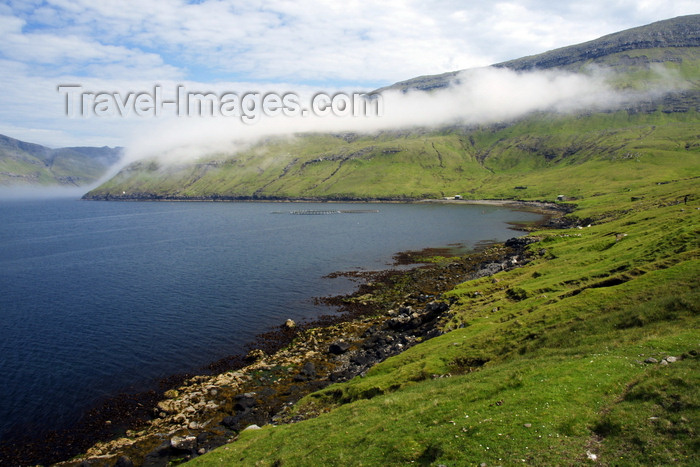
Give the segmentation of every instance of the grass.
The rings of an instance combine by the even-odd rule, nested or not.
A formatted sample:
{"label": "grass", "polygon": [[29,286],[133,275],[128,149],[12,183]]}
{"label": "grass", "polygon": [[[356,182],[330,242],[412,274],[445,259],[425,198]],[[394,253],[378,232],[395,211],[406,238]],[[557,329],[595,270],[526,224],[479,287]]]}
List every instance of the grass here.
{"label": "grass", "polygon": [[[700,428],[700,339],[700,270],[699,256],[700,204],[695,179],[663,184],[647,183],[629,192],[644,198],[635,202],[614,192],[583,200],[576,214],[597,219],[589,228],[532,232],[540,241],[531,245],[532,261],[523,267],[461,284],[444,298],[453,298],[452,318],[442,324],[446,332],[374,367],[364,377],[331,386],[305,398],[297,406],[298,413],[322,413],[318,417],[291,425],[267,426],[258,431],[243,432],[237,441],[192,461],[191,465],[480,465],[575,465],[587,463],[609,465],[699,465],[700,457],[697,433]],[[660,361],[670,355],[680,359],[667,365],[643,363],[650,356]],[[683,205],[683,195],[689,193],[694,201]]]}
{"label": "grass", "polygon": [[[210,154],[194,162],[166,166],[156,161],[139,162],[131,165],[111,180],[89,193],[88,197],[141,197],[202,198],[219,197],[335,199],[344,198],[380,199],[435,198],[460,194],[466,198],[527,199],[554,199],[559,193],[575,199],[599,193],[633,188],[649,180],[667,181],[696,175],[700,155],[697,104],[700,61],[697,47],[627,51],[607,56],[602,64],[616,71],[608,80],[612,86],[627,90],[652,90],[672,82],[677,88],[677,92],[650,102],[628,103],[623,110],[613,112],[593,111],[574,114],[534,113],[512,122],[483,126],[383,131],[373,134],[307,134],[267,139],[237,152]],[[577,62],[574,71],[585,72],[591,63]]]}
{"label": "grass", "polygon": [[[305,135],[290,139],[275,139],[236,154],[215,155],[192,164],[166,168],[153,161],[130,167],[91,195],[144,194],[179,197],[229,196],[315,198],[422,198],[460,194],[466,198],[553,200],[561,193],[574,204],[582,228],[531,232],[539,241],[529,246],[530,262],[522,267],[458,285],[443,297],[451,303],[451,316],[441,324],[446,332],[374,367],[362,377],[328,387],[306,397],[295,406],[297,414],[321,414],[298,423],[242,432],[236,441],[190,462],[194,466],[227,465],[303,466],[308,465],[580,465],[700,465],[697,435],[700,425],[699,367],[700,255],[700,125],[694,106],[676,112],[662,104],[654,111],[637,110],[579,115],[531,115],[511,124],[474,128],[422,129],[366,135]],[[697,50],[688,50],[682,61],[670,64],[684,80],[698,77]],[[644,87],[651,76],[637,68],[618,86]],[[671,355],[678,360],[667,364],[645,362],[649,357],[661,361]],[[663,51],[647,50],[647,58],[656,60]],[[626,67],[629,59],[619,55],[619,66]]]}
{"label": "grass", "polygon": [[642,180],[666,181],[693,176],[700,161],[700,136],[696,111],[669,114],[659,111],[650,114],[621,112],[583,116],[534,115],[495,131],[493,127],[470,129],[461,128],[359,136],[351,140],[329,135],[307,135],[270,141],[234,155],[213,155],[194,163],[166,167],[156,161],[134,163],[108,182],[91,192],[88,196],[138,196],[144,194],[183,198],[220,196],[336,199],[341,198],[437,198],[459,194],[466,198],[523,199],[554,199],[559,193],[577,199],[613,189],[620,191],[640,186]]}
{"label": "grass", "polygon": [[[76,186],[85,185],[96,182],[106,171],[111,162],[115,162],[118,158],[115,153],[111,155],[105,154],[99,154],[99,150],[104,153],[110,151],[105,148],[81,148],[89,151],[77,151],[71,148],[53,150],[53,154],[33,154],[11,146],[5,145],[0,140],[0,186],[28,185],[45,186],[69,185]],[[45,148],[48,153],[49,148]]]}

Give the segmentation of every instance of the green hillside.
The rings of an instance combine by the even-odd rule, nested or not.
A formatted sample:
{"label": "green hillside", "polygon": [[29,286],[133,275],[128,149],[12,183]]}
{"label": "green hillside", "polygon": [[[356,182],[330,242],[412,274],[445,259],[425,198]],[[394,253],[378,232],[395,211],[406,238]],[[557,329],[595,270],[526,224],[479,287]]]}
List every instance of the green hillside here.
{"label": "green hillside", "polygon": [[[507,68],[517,71],[552,69],[559,69],[571,71],[579,71],[592,65],[621,70],[636,68],[648,69],[650,64],[665,61],[683,65],[683,57],[698,52],[691,50],[700,46],[700,37],[697,32],[700,15],[690,15],[661,21],[608,35],[592,41],[553,50],[540,54],[516,59],[493,65],[497,67]],[[461,70],[437,75],[422,76],[403,81],[381,89],[410,90],[432,90],[448,86],[450,82],[458,78]]]}
{"label": "green hillside", "polygon": [[[577,214],[593,219],[592,227],[532,232],[537,241],[529,246],[531,261],[523,267],[461,284],[442,298],[453,303],[441,326],[446,332],[372,368],[365,376],[330,386],[303,399],[293,411],[303,418],[318,416],[301,422],[241,432],[236,441],[188,463],[197,466],[240,465],[272,466],[339,465],[583,465],[699,465],[700,451],[697,434],[700,429],[700,309],[699,280],[700,196],[696,179],[660,184],[647,182],[624,194],[610,193],[582,203]],[[688,193],[693,201],[682,203]]]}
{"label": "green hillside", "polygon": [[[525,259],[512,269],[458,284],[438,298],[450,307],[439,319],[440,334],[382,362],[360,376],[310,394],[259,429],[226,433],[236,440],[199,457],[199,431],[184,426],[150,441],[147,448],[137,448],[139,434],[133,432],[120,441],[122,448],[94,450],[111,464],[119,453],[149,460],[170,448],[173,463],[188,460],[194,466],[419,465],[700,465],[700,394],[700,126],[700,69],[699,16],[690,16],[625,31],[584,44],[500,64],[517,70],[558,68],[588,74],[591,64],[613,70],[612,83],[620,89],[651,90],[670,75],[681,84],[674,92],[631,101],[614,110],[569,114],[539,113],[499,124],[405,129],[367,134],[305,134],[267,140],[243,151],[210,155],[190,164],[164,165],[155,159],[131,164],[109,181],[86,195],[89,199],[420,199],[459,195],[473,199],[557,200],[572,211],[566,218],[567,228],[531,231]],[[378,327],[397,316],[397,310],[419,299],[397,287],[395,299],[372,318]],[[458,76],[454,73],[399,82],[394,89],[436,89]],[[431,257],[436,281],[444,280],[459,263],[456,258]],[[261,381],[279,368],[251,371]],[[303,360],[282,370],[294,375],[304,367]],[[204,431],[225,430],[214,418]],[[177,448],[185,437],[193,444],[186,449]],[[230,416],[237,415],[232,394]],[[385,299],[365,294],[363,300]]]}
{"label": "green hillside", "polygon": [[[182,164],[164,164],[155,159],[136,162],[126,167],[111,180],[87,194],[86,198],[103,199],[397,199],[435,198],[456,194],[494,198],[551,199],[562,192],[570,196],[582,196],[596,192],[595,186],[580,181],[592,179],[607,186],[621,187],[636,179],[653,176],[663,180],[686,176],[698,168],[698,106],[700,102],[700,48],[686,48],[674,57],[682,61],[664,62],[664,66],[680,75],[686,89],[643,101],[636,101],[616,111],[569,114],[538,113],[529,115],[517,121],[485,126],[426,128],[386,131],[375,134],[306,134],[268,139],[244,151],[209,155],[196,161]],[[620,88],[653,88],[656,74],[647,74],[643,66],[635,66],[614,77]]]}
{"label": "green hillside", "polygon": [[118,162],[121,156],[121,148],[72,147],[53,149],[43,146],[14,139],[0,134],[0,187],[25,186],[84,186],[95,182],[104,175],[109,167]]}
{"label": "green hillside", "polygon": [[700,160],[700,130],[697,110],[666,113],[662,107],[650,113],[621,111],[601,114],[568,116],[538,115],[502,127],[458,128],[388,132],[377,135],[305,135],[265,143],[233,156],[222,155],[195,163],[176,166],[160,164],[156,161],[137,162],[127,167],[111,180],[89,193],[87,197],[102,199],[263,199],[296,198],[343,199],[380,199],[437,198],[458,194],[469,197],[536,199],[553,199],[559,194],[575,197],[590,196],[602,189],[623,189],[648,178],[662,181],[696,175]]}
{"label": "green hillside", "polygon": [[[573,218],[585,220],[583,228],[531,232],[530,262],[521,268],[461,284],[442,298],[453,304],[441,327],[446,332],[378,365],[361,378],[331,386],[305,398],[294,411],[307,421],[242,432],[235,442],[190,462],[194,465],[522,465],[696,465],[700,463],[700,360],[700,298],[698,291],[700,272],[700,121],[698,117],[698,47],[657,48],[620,51],[565,63],[568,69],[583,69],[587,63],[603,63],[620,71],[618,86],[640,88],[650,85],[648,67],[655,62],[677,70],[690,85],[689,90],[608,113],[568,115],[536,115],[497,126],[407,132],[352,139],[335,137],[336,151],[320,147],[307,153],[288,151],[300,160],[288,159],[264,187],[236,193],[245,196],[438,197],[457,194],[470,198],[552,199],[562,193],[576,204]],[[303,148],[334,142],[331,136],[308,136],[293,143]],[[552,52],[547,56],[512,62],[524,66],[557,56]],[[311,166],[316,172],[315,185],[290,182],[309,178]],[[330,161],[330,154],[354,154]]]}
{"label": "green hillside", "polygon": [[[575,182],[595,178],[596,182],[619,187],[636,178],[654,175],[661,179],[683,177],[698,167],[698,109],[700,98],[700,14],[663,21],[580,44],[496,65],[518,71],[556,69],[585,74],[606,70],[608,83],[621,91],[650,92],[644,97],[633,97],[616,111],[586,111],[573,114],[530,114],[520,119],[487,126],[407,129],[369,134],[303,134],[288,138],[268,139],[244,151],[208,155],[194,162],[177,165],[159,163],[157,159],[132,163],[113,179],[85,196],[96,199],[405,199],[441,197],[454,194],[503,198],[550,199],[563,191],[574,197],[595,192],[595,186]],[[445,86],[458,77],[457,72],[405,81],[385,89],[433,89]],[[653,90],[672,83],[673,91],[662,95]]]}

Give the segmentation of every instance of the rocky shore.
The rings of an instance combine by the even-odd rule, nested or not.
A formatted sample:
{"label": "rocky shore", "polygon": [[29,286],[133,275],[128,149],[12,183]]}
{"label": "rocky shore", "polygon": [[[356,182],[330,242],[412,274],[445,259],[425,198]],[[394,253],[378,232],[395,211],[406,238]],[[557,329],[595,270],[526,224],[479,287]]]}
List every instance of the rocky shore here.
{"label": "rocky shore", "polygon": [[441,294],[463,281],[492,274],[527,263],[524,248],[532,239],[515,237],[507,242],[445,264],[418,268],[412,270],[354,274],[365,281],[353,295],[320,299],[326,303],[338,305],[345,317],[344,321],[320,327],[298,326],[288,320],[270,339],[293,337],[292,344],[270,355],[261,348],[251,350],[245,358],[248,364],[243,368],[211,376],[197,376],[187,379],[179,387],[167,391],[153,410],[153,418],[143,429],[126,431],[123,436],[108,442],[97,443],[77,458],[56,464],[63,466],[164,466],[185,461],[233,440],[240,431],[268,424],[292,423],[318,414],[292,411],[293,404],[304,396],[335,382],[346,381],[367,371],[371,366],[441,333],[440,323],[449,317],[450,303],[441,299]]}
{"label": "rocky shore", "polygon": [[[38,445],[18,447],[9,466],[40,462],[64,466],[165,466],[183,462],[234,440],[240,431],[268,424],[293,423],[319,414],[295,410],[292,405],[304,396],[336,382],[346,381],[365,372],[375,364],[442,333],[441,323],[450,317],[450,302],[442,299],[442,294],[462,282],[520,266],[529,262],[524,247],[536,239],[520,237],[469,255],[411,269],[337,274],[349,276],[361,282],[355,293],[345,296],[319,298],[318,302],[338,307],[338,313],[309,323],[286,322],[277,329],[261,336],[248,354],[212,364],[215,374],[176,378],[171,383],[171,388],[161,393],[153,392],[138,401],[130,424],[102,418],[107,432],[116,434],[111,440],[98,442],[70,460],[51,459],[51,453],[44,453],[43,460],[30,461]],[[396,255],[397,264],[414,264],[422,258],[442,253],[433,249],[420,252],[406,252]],[[551,223],[556,216],[549,212],[544,223]],[[66,451],[55,450],[57,457]]]}

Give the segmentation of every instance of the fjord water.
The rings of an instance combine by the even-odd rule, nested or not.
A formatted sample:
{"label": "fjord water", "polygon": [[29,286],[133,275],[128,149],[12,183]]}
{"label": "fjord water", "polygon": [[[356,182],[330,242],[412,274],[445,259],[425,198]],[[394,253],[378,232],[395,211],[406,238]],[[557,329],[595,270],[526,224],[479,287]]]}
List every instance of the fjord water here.
{"label": "fjord water", "polygon": [[[330,310],[312,305],[312,297],[349,292],[354,285],[346,279],[323,279],[326,274],[341,270],[386,269],[397,251],[462,243],[467,249],[482,241],[500,241],[516,235],[506,223],[535,221],[538,215],[488,206],[397,204],[297,204],[281,203],[91,202],[61,199],[0,201],[0,440],[19,430],[56,429],[76,421],[80,413],[111,394],[151,388],[158,379],[177,373],[196,371],[208,363],[243,351],[256,334],[280,325],[287,319],[311,319]],[[378,209],[378,214],[290,215],[289,211],[300,209]]]}

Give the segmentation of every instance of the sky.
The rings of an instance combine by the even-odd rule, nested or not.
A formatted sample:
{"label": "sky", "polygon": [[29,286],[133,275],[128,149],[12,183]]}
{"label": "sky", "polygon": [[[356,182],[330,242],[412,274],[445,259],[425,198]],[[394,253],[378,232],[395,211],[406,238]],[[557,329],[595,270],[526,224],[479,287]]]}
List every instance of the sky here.
{"label": "sky", "polygon": [[173,116],[106,115],[66,116],[67,94],[58,90],[61,85],[80,86],[80,91],[126,95],[153,90],[158,85],[166,97],[177,93],[177,86],[204,92],[263,92],[270,90],[310,94],[340,90],[364,92],[417,76],[480,67],[598,38],[603,35],[665,19],[698,12],[697,1],[627,0],[548,1],[544,0],[482,1],[343,1],[272,0],[268,1],[168,0],[5,0],[0,3],[0,134],[49,146],[128,146],[135,136],[173,131],[161,121]]}

